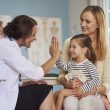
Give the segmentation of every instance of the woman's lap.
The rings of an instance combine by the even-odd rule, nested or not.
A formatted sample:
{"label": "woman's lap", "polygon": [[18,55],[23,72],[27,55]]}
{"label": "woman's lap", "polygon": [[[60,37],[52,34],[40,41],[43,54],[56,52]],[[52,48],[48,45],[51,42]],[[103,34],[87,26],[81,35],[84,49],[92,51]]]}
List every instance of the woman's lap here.
{"label": "woman's lap", "polygon": [[[65,98],[64,101],[63,106],[64,104],[63,108],[64,106],[64,110],[73,110],[74,107],[74,110],[78,110],[76,109],[81,110],[106,110],[104,105],[100,97],[95,95],[90,95],[92,96],[88,96],[83,98],[78,101],[79,100],[75,100],[78,98],[74,97],[76,98],[72,98],[75,96],[70,96]],[[72,101],[73,100],[75,101]],[[76,107],[77,106],[79,107]]]}
{"label": "woman's lap", "polygon": [[48,85],[40,84],[42,85],[36,84],[32,84],[34,85],[29,85],[20,87],[19,89],[19,93],[17,102],[15,110],[38,110],[40,106],[47,96],[52,88],[52,86]]}
{"label": "woman's lap", "polygon": [[78,99],[76,97],[72,96],[69,96],[64,99],[63,106],[64,110],[77,110],[78,108]]}

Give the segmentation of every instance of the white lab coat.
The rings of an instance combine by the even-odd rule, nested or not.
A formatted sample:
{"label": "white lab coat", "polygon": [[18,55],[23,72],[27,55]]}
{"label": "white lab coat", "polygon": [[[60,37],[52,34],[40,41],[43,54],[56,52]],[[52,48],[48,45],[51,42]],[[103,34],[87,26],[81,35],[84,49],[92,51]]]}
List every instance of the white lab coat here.
{"label": "white lab coat", "polygon": [[14,110],[16,105],[18,95],[19,79],[19,74],[20,74],[30,79],[35,80],[40,80],[44,75],[43,69],[40,67],[36,67],[29,61],[23,56],[22,57],[21,51],[16,41],[11,41],[7,38],[0,38],[0,110]]}

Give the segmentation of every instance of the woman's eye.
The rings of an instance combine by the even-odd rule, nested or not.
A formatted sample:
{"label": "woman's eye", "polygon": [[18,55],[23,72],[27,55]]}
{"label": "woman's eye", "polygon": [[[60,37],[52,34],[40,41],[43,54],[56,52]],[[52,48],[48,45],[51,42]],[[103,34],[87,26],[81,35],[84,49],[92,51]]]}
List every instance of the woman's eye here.
{"label": "woman's eye", "polygon": [[86,20],[87,23],[92,23],[88,20]]}
{"label": "woman's eye", "polygon": [[75,48],[75,46],[71,46],[74,48]]}

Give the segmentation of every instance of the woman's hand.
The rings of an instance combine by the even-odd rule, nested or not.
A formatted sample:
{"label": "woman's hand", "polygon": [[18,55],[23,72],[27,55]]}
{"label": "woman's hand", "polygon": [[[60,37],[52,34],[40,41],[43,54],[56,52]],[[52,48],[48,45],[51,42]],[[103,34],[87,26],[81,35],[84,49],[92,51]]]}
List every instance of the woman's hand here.
{"label": "woman's hand", "polygon": [[78,79],[74,79],[76,80],[71,80],[70,83],[72,86],[71,86],[73,90],[73,95],[77,97],[77,98],[81,98],[84,93],[82,89],[80,87],[84,84]]}
{"label": "woman's hand", "polygon": [[80,99],[83,95],[84,93],[82,89],[80,88],[75,88],[77,89],[73,89],[73,95],[78,98]]}
{"label": "woman's hand", "polygon": [[41,80],[37,81],[33,81],[33,84],[46,84],[48,83],[44,80]]}
{"label": "woman's hand", "polygon": [[67,81],[65,77],[62,77],[60,80],[60,82],[65,88],[70,89],[79,88],[83,83],[79,80],[78,79]]}
{"label": "woman's hand", "polygon": [[47,84],[47,82],[45,80],[33,81],[30,80],[30,81],[23,82],[22,86],[24,86],[34,84]]}
{"label": "woman's hand", "polygon": [[93,90],[92,88],[92,90],[87,92],[83,94],[82,93],[82,97],[85,97],[89,95],[94,95],[96,91],[95,87]]}
{"label": "woman's hand", "polygon": [[57,38],[55,37],[53,37],[51,41],[51,44],[49,50],[51,57],[51,58],[55,58],[58,59],[60,54],[59,46],[59,42]]}
{"label": "woman's hand", "polygon": [[71,88],[74,89],[78,88],[82,85],[84,84],[78,79],[74,79],[76,80],[71,80],[69,81],[70,83]]}
{"label": "woman's hand", "polygon": [[51,56],[52,57],[48,60],[42,65],[41,66],[44,72],[44,74],[48,74],[49,70],[53,67],[59,57],[60,53],[59,46],[59,40],[58,42],[57,38],[53,37],[51,43],[51,47],[50,45],[49,51]]}

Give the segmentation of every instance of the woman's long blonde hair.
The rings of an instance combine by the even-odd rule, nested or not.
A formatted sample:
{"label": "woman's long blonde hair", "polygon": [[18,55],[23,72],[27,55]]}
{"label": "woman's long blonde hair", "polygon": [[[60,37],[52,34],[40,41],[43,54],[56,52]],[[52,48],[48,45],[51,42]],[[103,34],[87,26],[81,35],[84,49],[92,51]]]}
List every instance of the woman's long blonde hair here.
{"label": "woman's long blonde hair", "polygon": [[80,16],[81,19],[81,17],[84,12],[89,11],[93,14],[98,24],[99,28],[97,30],[97,47],[98,45],[97,49],[98,53],[97,58],[97,60],[104,60],[104,59],[106,55],[107,48],[106,41],[106,30],[105,15],[103,10],[100,6],[96,6],[90,5],[91,6],[87,6],[82,12]]}

